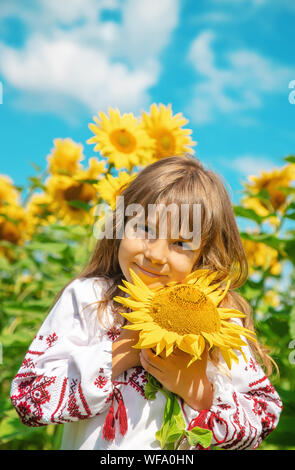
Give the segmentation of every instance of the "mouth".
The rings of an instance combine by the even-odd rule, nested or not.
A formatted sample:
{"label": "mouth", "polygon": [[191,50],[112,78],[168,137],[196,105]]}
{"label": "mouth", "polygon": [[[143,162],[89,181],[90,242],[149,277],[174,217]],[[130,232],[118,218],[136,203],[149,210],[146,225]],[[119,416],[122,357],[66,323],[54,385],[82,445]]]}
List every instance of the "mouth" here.
{"label": "mouth", "polygon": [[155,278],[162,277],[163,277],[166,275],[158,273],[149,271],[140,266],[136,264],[137,268],[144,274],[147,276]]}

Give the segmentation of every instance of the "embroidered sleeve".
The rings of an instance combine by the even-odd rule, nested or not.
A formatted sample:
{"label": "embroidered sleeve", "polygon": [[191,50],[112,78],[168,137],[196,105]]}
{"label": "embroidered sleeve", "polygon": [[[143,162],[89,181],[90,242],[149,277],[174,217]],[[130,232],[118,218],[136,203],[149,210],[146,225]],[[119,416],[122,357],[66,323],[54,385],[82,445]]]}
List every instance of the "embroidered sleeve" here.
{"label": "embroidered sleeve", "polygon": [[94,284],[94,279],[84,279],[75,279],[64,291],[59,299],[50,312],[27,352],[22,364],[11,385],[11,400],[19,415],[22,422],[29,426],[39,426],[55,423],[64,423],[89,418],[99,414],[109,407],[109,398],[114,390],[111,379],[112,369],[112,350],[113,330],[108,331],[100,325],[97,320],[96,305],[92,303],[98,300],[102,290],[102,280],[100,285]]}
{"label": "embroidered sleeve", "polygon": [[275,389],[251,354],[249,348],[244,348],[244,352],[247,358],[247,364],[240,353],[237,354],[239,358],[239,364],[233,363],[231,372],[229,376],[221,372],[210,362],[207,369],[207,376],[213,386],[214,394],[212,406],[209,410],[203,410],[199,412],[194,411],[185,404],[183,408],[189,423],[188,430],[196,426],[212,430],[213,436],[212,446],[218,446],[224,449],[237,450],[253,449],[257,448],[265,437],[276,428],[282,409],[282,403]]}

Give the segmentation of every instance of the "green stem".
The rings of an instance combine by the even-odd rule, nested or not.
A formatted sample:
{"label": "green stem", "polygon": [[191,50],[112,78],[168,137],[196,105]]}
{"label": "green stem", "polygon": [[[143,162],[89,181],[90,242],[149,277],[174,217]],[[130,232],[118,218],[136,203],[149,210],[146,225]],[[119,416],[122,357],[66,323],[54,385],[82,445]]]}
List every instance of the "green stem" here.
{"label": "green stem", "polygon": [[166,389],[162,388],[158,390],[167,398],[165,399],[167,399],[171,393],[171,392],[166,391]]}

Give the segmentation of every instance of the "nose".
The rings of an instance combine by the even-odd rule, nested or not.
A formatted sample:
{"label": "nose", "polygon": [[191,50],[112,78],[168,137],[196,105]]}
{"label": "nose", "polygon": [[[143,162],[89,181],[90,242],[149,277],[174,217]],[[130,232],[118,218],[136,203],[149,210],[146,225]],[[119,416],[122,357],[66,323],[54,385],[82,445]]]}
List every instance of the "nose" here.
{"label": "nose", "polygon": [[152,240],[146,240],[145,257],[148,259],[153,263],[165,264],[167,261],[167,240],[165,239],[154,239],[156,240],[150,239]]}

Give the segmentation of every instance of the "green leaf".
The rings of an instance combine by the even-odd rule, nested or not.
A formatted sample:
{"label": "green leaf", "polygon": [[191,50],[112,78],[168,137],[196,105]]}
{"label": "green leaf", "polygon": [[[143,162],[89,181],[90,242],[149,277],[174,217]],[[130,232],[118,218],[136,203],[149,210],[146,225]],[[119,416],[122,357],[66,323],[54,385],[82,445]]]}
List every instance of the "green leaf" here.
{"label": "green leaf", "polygon": [[[175,423],[165,422],[162,426],[160,430],[158,430],[155,436],[160,442],[162,450],[166,448],[168,444],[173,444],[183,435],[184,431],[179,429]],[[173,446],[174,449],[174,444]]]}
{"label": "green leaf", "polygon": [[241,232],[240,234],[242,238],[260,243],[263,243],[273,248],[278,250],[282,248],[286,242],[283,240],[273,235],[271,235],[267,233],[251,234],[246,232]]}
{"label": "green leaf", "polygon": [[99,179],[91,179],[87,178],[89,179],[85,178],[87,179],[77,179],[77,182],[81,183],[96,184],[99,182]]}
{"label": "green leaf", "polygon": [[276,389],[283,403],[283,408],[285,416],[291,417],[295,418],[295,391],[291,390],[285,390],[280,387],[281,386],[276,386]]}
{"label": "green leaf", "polygon": [[43,169],[41,167],[34,162],[29,162],[32,167],[38,172],[39,172]]}
{"label": "green leaf", "polygon": [[282,192],[287,196],[289,196],[291,194],[295,194],[295,187],[279,187],[278,189]]}
{"label": "green leaf", "polygon": [[144,391],[146,398],[150,400],[154,400],[156,397],[156,392],[162,388],[162,386],[158,380],[150,374],[148,372],[146,375],[147,379],[147,383],[145,384]]}
{"label": "green leaf", "polygon": [[248,280],[247,285],[246,283],[243,289],[243,291],[244,295],[248,301],[255,299],[262,295],[262,289],[261,285],[256,286],[250,284],[250,280]]}
{"label": "green leaf", "polygon": [[40,189],[46,190],[46,187],[43,183],[41,178],[39,177],[30,177],[28,178],[31,183],[32,183],[32,187],[33,189],[38,188],[42,188]]}
{"label": "green leaf", "polygon": [[255,193],[255,197],[260,199],[261,200],[269,201],[270,199],[270,195],[269,191],[265,188],[262,188],[256,195]]}
{"label": "green leaf", "polygon": [[295,163],[295,156],[293,155],[291,155],[286,157],[285,156],[284,160],[290,163]]}
{"label": "green leaf", "polygon": [[82,209],[88,212],[91,208],[91,205],[90,205],[83,201],[77,200],[73,200],[71,201],[67,201],[67,203],[71,206],[78,208],[78,209]]}
{"label": "green leaf", "polygon": [[285,217],[290,219],[295,220],[295,212],[287,214],[285,214]]}
{"label": "green leaf", "polygon": [[285,240],[285,242],[283,248],[286,253],[292,262],[295,263],[295,239],[290,239],[292,240]]}
{"label": "green leaf", "polygon": [[55,242],[36,242],[38,241],[30,243],[27,247],[27,249],[31,251],[39,251],[55,253],[59,253],[67,249],[68,247],[69,246],[65,243]]}
{"label": "green leaf", "polygon": [[175,443],[184,435],[185,427],[185,421],[180,407],[177,399],[176,395],[171,392],[167,395],[164,391],[165,396],[167,396],[167,399],[164,411],[164,415],[163,422],[161,429],[156,433],[156,437],[160,442],[162,450],[169,444]]}
{"label": "green leaf", "polygon": [[22,329],[21,331],[17,331],[12,335],[13,334],[9,334],[4,330],[3,330],[0,336],[0,341],[3,347],[3,354],[4,358],[8,351],[8,348],[13,347],[11,348],[18,346],[28,346],[32,341],[34,336],[34,332],[29,332]]}
{"label": "green leaf", "polygon": [[266,217],[259,216],[253,209],[249,209],[239,206],[234,206],[234,211],[235,215],[239,217],[243,217],[248,219],[253,220],[259,224],[261,224],[265,218]]}
{"label": "green leaf", "polygon": [[190,445],[194,447],[198,444],[205,448],[207,448],[211,445],[213,435],[211,430],[201,428],[196,426],[192,430],[188,431],[185,431],[185,434]]}
{"label": "green leaf", "polygon": [[295,305],[293,305],[293,306],[290,313],[289,322],[290,337],[293,338],[295,338]]}
{"label": "green leaf", "polygon": [[289,448],[294,445],[294,416],[288,416],[282,415],[280,418],[277,428],[270,435],[266,440],[271,443],[276,444],[283,448]]}
{"label": "green leaf", "polygon": [[1,443],[9,442],[17,438],[21,438],[25,433],[27,434],[32,433],[34,428],[28,428],[23,424],[21,422],[17,414],[14,409],[13,410],[9,410],[5,413],[0,425],[0,429]]}

